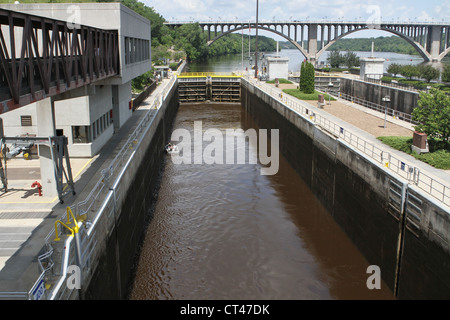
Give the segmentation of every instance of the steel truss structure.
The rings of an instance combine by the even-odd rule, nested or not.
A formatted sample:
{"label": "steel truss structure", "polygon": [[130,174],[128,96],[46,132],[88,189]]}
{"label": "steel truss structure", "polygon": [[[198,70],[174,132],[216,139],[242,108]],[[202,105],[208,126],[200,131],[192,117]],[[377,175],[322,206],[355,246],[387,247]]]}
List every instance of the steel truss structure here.
{"label": "steel truss structure", "polygon": [[6,112],[47,97],[52,96],[119,74],[119,53],[118,30],[105,30],[17,12],[4,9],[0,9],[0,113]]}

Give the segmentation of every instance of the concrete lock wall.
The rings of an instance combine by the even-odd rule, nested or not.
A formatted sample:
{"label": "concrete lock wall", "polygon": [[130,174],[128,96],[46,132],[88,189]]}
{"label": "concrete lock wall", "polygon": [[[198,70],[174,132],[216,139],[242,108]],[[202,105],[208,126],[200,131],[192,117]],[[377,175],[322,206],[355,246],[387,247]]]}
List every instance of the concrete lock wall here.
{"label": "concrete lock wall", "polygon": [[[178,105],[177,85],[174,85],[164,101],[132,159],[118,180],[110,182],[115,193],[104,202],[105,213],[98,226],[100,237],[92,257],[91,271],[85,276],[80,295],[81,299],[122,299],[126,297],[134,261],[145,230],[146,221],[149,217],[149,209],[155,200],[154,196],[158,183],[158,179],[161,173],[164,153],[164,147],[170,134],[171,127],[177,111]],[[108,214],[113,211],[117,213],[113,214]],[[114,201],[116,206],[114,210]]]}
{"label": "concrete lock wall", "polygon": [[387,107],[407,114],[411,114],[413,110],[418,104],[419,93],[415,92],[391,87],[379,84],[372,83],[354,79],[341,78],[340,85],[340,92],[345,94],[371,102],[383,106],[387,105],[381,100],[386,96],[390,96],[390,102]]}
{"label": "concrete lock wall", "polygon": [[[418,189],[409,185],[403,179],[393,176],[388,170],[343,141],[316,127],[312,121],[292,111],[275,99],[244,81],[242,92],[242,104],[262,129],[279,129],[280,150],[314,193],[328,211],[366,258],[369,264],[379,266],[383,280],[399,299],[450,299],[450,217],[448,212]],[[396,197],[403,192],[406,197],[400,198]]]}

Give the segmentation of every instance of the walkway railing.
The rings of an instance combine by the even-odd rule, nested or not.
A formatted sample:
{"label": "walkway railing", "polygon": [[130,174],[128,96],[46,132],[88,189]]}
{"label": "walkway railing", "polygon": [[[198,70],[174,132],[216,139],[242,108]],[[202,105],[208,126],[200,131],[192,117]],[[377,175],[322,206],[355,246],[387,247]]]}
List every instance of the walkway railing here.
{"label": "walkway railing", "polygon": [[413,86],[401,83],[395,82],[390,82],[384,81],[380,79],[373,79],[367,77],[367,75],[364,79],[364,82],[368,82],[379,85],[387,87],[390,87],[407,91],[412,91],[418,93],[422,91],[426,91],[426,88],[421,89]]}
{"label": "walkway railing", "polygon": [[385,167],[390,171],[405,179],[445,205],[450,206],[450,185],[437,179],[430,174],[411,164],[407,161],[397,155],[390,152],[376,144],[368,141],[351,131],[341,125],[334,122],[324,116],[314,112],[314,107],[304,105],[297,99],[283,93],[281,90],[263,85],[252,77],[245,76],[242,78],[255,86],[255,87],[276,99],[287,106],[289,109],[314,122],[317,126],[322,128],[336,137],[349,144],[365,154],[379,164]]}
{"label": "walkway railing", "polygon": [[184,72],[178,75],[179,78],[187,78],[206,77],[227,77],[240,78],[242,74],[227,72]]}
{"label": "walkway railing", "polygon": [[[79,202],[69,207],[77,217],[84,217],[87,228],[80,228],[80,234],[83,251],[79,253],[82,258],[82,268],[89,268],[94,249],[98,241],[95,236],[97,221],[103,217],[114,223],[114,218],[109,207],[114,200],[109,188],[114,177],[117,181],[120,175],[127,166],[135,151],[135,146],[141,141],[144,134],[151,124],[155,114],[151,111],[160,107],[176,80],[174,75],[163,91],[156,96],[151,108],[140,122],[107,168],[103,170],[101,176],[85,200]],[[353,146],[367,155],[372,159],[404,178],[446,205],[450,205],[450,187],[434,178],[429,174],[409,164],[401,158],[386,151],[376,145],[361,138],[356,134],[321,115],[315,113],[313,108],[305,106],[295,99],[277,89],[263,86],[251,77],[245,76],[243,78],[260,90],[268,94],[283,103],[289,108],[302,116],[314,121],[316,125],[320,127]],[[63,285],[67,279],[67,271],[69,266],[76,263],[76,257],[77,253],[72,242],[74,237],[67,237],[63,244],[59,241],[57,244],[58,248],[54,248],[55,229],[46,236],[44,252],[38,259],[41,272],[29,292],[5,293],[12,297],[17,297],[31,299],[56,299],[67,298],[74,294],[74,290]],[[53,289],[47,292],[45,288],[45,280],[48,276],[52,278]],[[63,213],[59,219],[65,220],[67,214]],[[55,255],[55,251],[59,251],[59,256]],[[50,272],[55,272],[51,276]]]}
{"label": "walkway railing", "polygon": [[[156,95],[151,107],[135,129],[129,136],[127,140],[107,168],[101,171],[101,175],[85,200],[76,203],[69,207],[77,218],[82,217],[85,221],[87,228],[80,228],[80,240],[83,248],[82,252],[77,253],[73,242],[74,238],[69,236],[63,242],[53,242],[57,235],[54,229],[45,237],[44,253],[37,258],[42,273],[28,292],[14,294],[26,299],[68,299],[75,291],[64,285],[67,278],[68,266],[76,264],[77,254],[81,255],[81,269],[88,268],[91,261],[93,252],[98,240],[95,235],[97,223],[106,213],[110,213],[105,203],[110,202],[110,185],[113,179],[118,177],[122,171],[128,164],[135,151],[135,147],[139,143],[150,126],[155,115],[155,109],[158,109],[166,98],[177,78],[173,76],[163,91]],[[42,289],[46,277],[47,283],[53,285],[50,291]],[[37,297],[35,293],[38,287],[43,293]],[[67,213],[61,215],[60,220],[65,221]],[[114,217],[109,217],[112,223],[114,223]],[[74,223],[72,219],[69,223]]]}
{"label": "walkway railing", "polygon": [[390,108],[386,108],[386,107],[366,100],[356,97],[344,93],[340,93],[339,96],[340,97],[344,99],[373,110],[384,113],[386,109],[386,115],[394,117],[392,118],[397,119],[414,124],[418,124],[418,122],[414,121],[411,114],[406,113]]}

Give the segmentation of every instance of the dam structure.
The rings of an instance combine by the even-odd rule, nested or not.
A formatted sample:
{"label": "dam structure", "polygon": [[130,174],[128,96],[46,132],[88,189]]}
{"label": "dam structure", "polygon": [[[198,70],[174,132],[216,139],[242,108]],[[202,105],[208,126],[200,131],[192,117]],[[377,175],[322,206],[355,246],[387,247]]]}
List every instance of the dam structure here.
{"label": "dam structure", "polygon": [[370,265],[380,267],[383,280],[398,299],[450,299],[450,233],[450,179],[447,172],[434,171],[410,157],[387,148],[372,136],[310,103],[290,97],[277,88],[243,74],[183,73],[184,63],[176,73],[169,75],[156,89],[130,116],[114,137],[102,147],[102,155],[94,161],[91,169],[75,185],[83,185],[82,192],[67,199],[67,205],[59,204],[52,209],[18,253],[10,257],[0,272],[0,299],[46,299],[50,300],[79,299],[126,299],[135,258],[138,254],[149,212],[157,197],[162,166],[166,158],[165,147],[171,136],[172,125],[178,109],[182,104],[217,103],[238,103],[260,128],[279,130],[280,136],[279,150],[336,222],[348,236]]}

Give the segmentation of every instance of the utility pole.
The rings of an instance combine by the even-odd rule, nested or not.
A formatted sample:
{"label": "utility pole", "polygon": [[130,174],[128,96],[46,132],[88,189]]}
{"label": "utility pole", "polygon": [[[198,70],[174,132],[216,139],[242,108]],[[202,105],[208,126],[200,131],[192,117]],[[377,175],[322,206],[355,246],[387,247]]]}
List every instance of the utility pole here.
{"label": "utility pole", "polygon": [[255,78],[259,77],[258,76],[258,12],[259,0],[257,0],[256,5],[256,31],[255,48]]}

